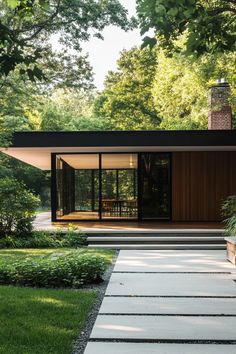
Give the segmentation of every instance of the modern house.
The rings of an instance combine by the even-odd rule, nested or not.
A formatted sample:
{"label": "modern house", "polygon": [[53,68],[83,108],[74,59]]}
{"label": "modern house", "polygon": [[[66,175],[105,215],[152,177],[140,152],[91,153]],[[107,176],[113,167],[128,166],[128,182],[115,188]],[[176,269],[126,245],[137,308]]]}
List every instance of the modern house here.
{"label": "modern house", "polygon": [[107,221],[134,220],[143,221],[148,220],[182,222],[203,222],[218,221],[222,219],[220,208],[222,201],[230,195],[236,194],[236,130],[232,130],[232,112],[227,100],[229,89],[228,84],[223,82],[211,88],[211,111],[209,115],[209,130],[181,131],[116,131],[92,132],[15,132],[12,145],[6,149],[1,148],[2,152],[43,170],[52,170],[51,188],[52,221],[87,221],[92,220]]}

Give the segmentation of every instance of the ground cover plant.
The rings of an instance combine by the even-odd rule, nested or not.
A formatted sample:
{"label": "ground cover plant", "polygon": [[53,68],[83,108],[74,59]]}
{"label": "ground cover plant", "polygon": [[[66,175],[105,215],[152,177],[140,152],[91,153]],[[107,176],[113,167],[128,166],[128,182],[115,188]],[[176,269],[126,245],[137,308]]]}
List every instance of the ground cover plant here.
{"label": "ground cover plant", "polygon": [[22,235],[21,237],[17,237],[17,235],[13,234],[7,235],[1,238],[0,239],[0,248],[51,248],[70,247],[77,248],[86,245],[86,235],[74,229],[69,227],[66,232],[58,231],[52,232],[38,231],[34,231],[27,235]]}
{"label": "ground cover plant", "polygon": [[222,205],[222,211],[225,218],[226,216],[225,223],[226,233],[231,236],[235,236],[236,238],[236,196],[231,196],[227,198]]}
{"label": "ground cover plant", "polygon": [[8,286],[0,286],[0,339],[0,354],[47,354],[51,353],[56,354],[68,354],[72,352],[74,342],[79,335],[96,296],[96,291],[63,290],[23,288]]}
{"label": "ground cover plant", "polygon": [[83,252],[70,249],[66,252],[62,252],[59,250],[56,252],[48,253],[35,256],[33,251],[33,256],[27,256],[27,251],[25,257],[17,257],[11,258],[2,256],[0,262],[0,284],[6,284],[37,287],[58,288],[65,287],[78,288],[85,284],[96,283],[102,281],[102,276],[111,262],[101,254],[90,252]]}
{"label": "ground cover plant", "polygon": [[[74,251],[72,248],[58,248],[54,249],[50,248],[44,249],[25,249],[4,249],[0,250],[0,262],[4,261],[9,262],[13,262],[17,260],[33,259],[52,257],[56,254],[59,253],[66,255]],[[76,253],[79,254],[93,255],[97,256],[101,255],[105,258],[111,263],[114,256],[114,251],[107,249],[99,249],[87,248],[83,247],[85,248],[76,249]]]}

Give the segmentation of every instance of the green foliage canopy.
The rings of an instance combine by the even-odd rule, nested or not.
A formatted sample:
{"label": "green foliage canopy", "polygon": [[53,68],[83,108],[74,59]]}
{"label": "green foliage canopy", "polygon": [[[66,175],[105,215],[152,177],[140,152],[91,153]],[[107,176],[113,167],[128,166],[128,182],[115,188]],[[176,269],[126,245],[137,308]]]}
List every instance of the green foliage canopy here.
{"label": "green foliage canopy", "polygon": [[134,48],[130,50],[122,52],[117,64],[119,69],[115,72],[109,72],[105,82],[105,88],[98,97],[94,105],[94,112],[96,116],[105,118],[110,122],[113,129],[123,130],[154,129],[158,126],[160,120],[154,106],[151,91],[156,68],[156,51],[147,48],[142,50]]}
{"label": "green foliage canopy", "polygon": [[170,57],[167,51],[156,46],[151,50],[147,48],[141,50],[137,48],[122,53],[118,63],[118,70],[108,74],[105,84],[105,88],[95,101],[94,107],[95,115],[101,117],[110,122],[113,129],[207,129],[209,107],[208,102],[208,91],[218,78],[226,77],[231,85],[231,103],[234,113],[236,105],[236,77],[235,73],[236,55],[230,52],[215,55],[205,54],[198,58],[188,57],[176,52]]}
{"label": "green foliage canopy", "polygon": [[108,130],[110,126],[108,121],[103,118],[99,118],[94,115],[92,111],[92,108],[95,97],[95,91],[84,91],[73,89],[57,89],[52,94],[49,100],[47,100],[41,112],[41,120],[40,129],[47,131],[59,131],[66,130],[70,131],[83,130]]}
{"label": "green foliage canopy", "polygon": [[0,74],[7,75],[19,65],[21,74],[26,75],[32,80],[38,79],[42,80],[45,75],[38,63],[44,56],[49,47],[49,41],[52,35],[58,35],[61,44],[66,48],[74,49],[77,53],[81,51],[80,42],[88,40],[91,35],[91,30],[94,31],[94,35],[102,39],[101,32],[105,26],[112,24],[116,25],[126,30],[132,26],[132,21],[130,22],[127,17],[127,10],[120,4],[118,0],[89,0],[28,0],[9,0],[0,2]]}
{"label": "green foliage canopy", "polygon": [[[151,29],[154,29],[157,35],[157,41],[163,47],[173,50],[176,46],[176,41],[185,33],[187,37],[186,42],[187,53],[193,53],[199,56],[204,53],[216,53],[228,51],[234,51],[236,47],[236,0],[146,0],[137,0],[137,11],[139,16],[141,31],[142,35]],[[146,44],[153,44],[156,40],[146,37]]]}
{"label": "green foliage canopy", "polygon": [[213,59],[211,55],[204,55],[197,59],[193,60],[180,54],[176,54],[170,57],[163,50],[159,50],[157,57],[157,62],[155,78],[153,84],[153,88],[152,93],[155,107],[162,121],[159,128],[166,129],[207,129],[207,124],[209,107],[208,102],[208,93],[209,89],[219,77],[227,77],[231,86],[231,94],[232,92],[231,103],[234,112],[235,110],[236,89],[235,91],[236,78],[234,70],[234,66],[236,61],[236,55],[232,53],[215,56]]}

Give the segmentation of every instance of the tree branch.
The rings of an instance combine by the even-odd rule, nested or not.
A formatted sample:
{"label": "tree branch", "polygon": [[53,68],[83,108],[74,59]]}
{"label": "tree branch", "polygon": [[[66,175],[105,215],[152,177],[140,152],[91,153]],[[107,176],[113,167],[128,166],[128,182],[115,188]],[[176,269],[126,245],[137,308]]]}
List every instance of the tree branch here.
{"label": "tree branch", "polygon": [[[35,25],[34,26],[34,27],[38,28],[33,34],[28,37],[24,38],[24,41],[30,41],[36,37],[47,25],[53,21],[53,20],[59,13],[60,8],[61,0],[58,0],[55,12],[45,21],[42,22]],[[29,29],[22,31],[18,31],[18,33],[22,33],[30,30]]]}
{"label": "tree branch", "polygon": [[223,14],[225,12],[231,12],[235,14],[236,14],[236,8],[233,8],[229,6],[223,6],[223,7],[212,9],[214,10],[208,10],[207,12],[209,16],[215,16],[219,14]]}

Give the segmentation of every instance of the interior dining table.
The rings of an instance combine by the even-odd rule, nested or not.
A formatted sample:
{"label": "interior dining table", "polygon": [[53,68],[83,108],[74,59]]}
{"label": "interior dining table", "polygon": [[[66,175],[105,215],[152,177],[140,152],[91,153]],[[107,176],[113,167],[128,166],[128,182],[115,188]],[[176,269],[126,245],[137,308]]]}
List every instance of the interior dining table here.
{"label": "interior dining table", "polygon": [[120,199],[102,199],[102,210],[104,213],[108,213],[112,216],[117,216],[121,217],[130,212],[131,213],[133,213],[137,208],[137,200],[133,199],[134,200]]}

